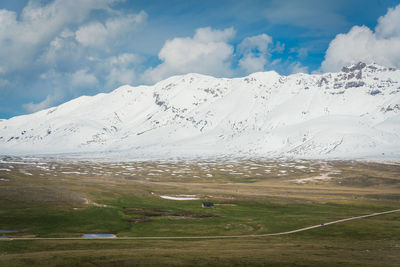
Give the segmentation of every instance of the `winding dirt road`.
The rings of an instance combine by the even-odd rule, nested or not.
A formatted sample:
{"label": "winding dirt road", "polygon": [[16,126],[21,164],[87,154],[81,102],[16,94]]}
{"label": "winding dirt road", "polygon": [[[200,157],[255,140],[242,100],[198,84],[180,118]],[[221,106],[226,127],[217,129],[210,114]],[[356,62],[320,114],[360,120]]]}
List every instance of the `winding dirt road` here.
{"label": "winding dirt road", "polygon": [[284,235],[305,231],[334,224],[341,223],[348,221],[366,218],[376,216],[388,214],[398,212],[400,212],[400,209],[399,209],[375,213],[359,216],[342,219],[302,228],[290,231],[275,233],[264,234],[246,235],[238,235],[216,236],[186,236],[158,237],[128,237],[106,238],[84,238],[80,237],[62,238],[9,238],[0,238],[0,241],[23,240],[91,240],[95,239],[97,240],[101,239],[122,240],[161,240],[184,239],[215,239],[238,238],[243,238],[275,236]]}

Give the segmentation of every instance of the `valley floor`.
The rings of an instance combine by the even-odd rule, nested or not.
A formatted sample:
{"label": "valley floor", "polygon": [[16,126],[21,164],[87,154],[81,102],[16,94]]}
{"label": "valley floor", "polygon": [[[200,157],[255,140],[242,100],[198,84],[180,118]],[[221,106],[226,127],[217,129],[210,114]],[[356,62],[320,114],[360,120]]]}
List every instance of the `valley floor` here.
{"label": "valley floor", "polygon": [[[356,161],[278,160],[253,159],[239,160],[162,161],[110,162],[29,158],[2,157],[0,163],[0,266],[69,266],[73,265],[90,266],[138,266],[147,265],[224,266],[263,265],[324,266],[347,265],[396,266],[400,259],[400,211],[327,225],[327,222],[393,210],[400,209],[400,164]],[[324,226],[282,236],[250,236],[285,232],[320,224]],[[200,237],[190,239],[130,240],[123,237],[188,237]],[[82,239],[82,234],[114,234],[117,238],[112,239]],[[248,237],[219,239],[200,239],[205,236],[243,236]],[[214,207],[202,208],[203,201],[214,203]],[[72,238],[68,239],[43,239],[39,238]]]}

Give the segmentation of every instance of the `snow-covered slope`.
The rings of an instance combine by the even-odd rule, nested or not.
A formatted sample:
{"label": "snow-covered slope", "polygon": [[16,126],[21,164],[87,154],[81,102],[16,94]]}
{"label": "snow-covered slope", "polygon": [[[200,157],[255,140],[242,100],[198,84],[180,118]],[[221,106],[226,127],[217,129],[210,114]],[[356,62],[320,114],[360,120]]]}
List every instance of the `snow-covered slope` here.
{"label": "snow-covered slope", "polygon": [[275,72],[255,73],[243,78],[225,79],[196,74],[171,77],[152,86],[123,86],[108,94],[100,94],[92,97],[84,96],[55,107],[32,114],[0,121],[0,154],[36,154],[69,153],[114,154],[136,156],[209,156],[218,155],[255,156],[342,157],[400,157],[400,71],[371,64],[358,63],[352,66],[343,68],[342,72],[319,75],[298,74],[287,76],[281,76]]}

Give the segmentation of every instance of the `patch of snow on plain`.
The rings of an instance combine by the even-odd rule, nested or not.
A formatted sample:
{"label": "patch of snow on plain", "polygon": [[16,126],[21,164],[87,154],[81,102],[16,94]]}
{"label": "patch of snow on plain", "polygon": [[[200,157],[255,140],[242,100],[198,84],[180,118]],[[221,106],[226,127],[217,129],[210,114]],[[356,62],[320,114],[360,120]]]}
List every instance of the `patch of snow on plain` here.
{"label": "patch of snow on plain", "polygon": [[171,200],[180,200],[178,201],[187,200],[197,200],[200,198],[192,197],[176,197],[168,196],[162,195],[164,196],[160,196],[160,198]]}
{"label": "patch of snow on plain", "polygon": [[80,174],[84,175],[88,173],[84,172],[70,171],[72,172],[60,172],[63,174],[75,174],[82,175]]}
{"label": "patch of snow on plain", "polygon": [[328,175],[330,174],[322,174],[322,175],[314,177],[307,178],[303,178],[290,180],[292,182],[299,184],[304,184],[310,182],[321,181],[325,181],[330,180],[333,178]]}

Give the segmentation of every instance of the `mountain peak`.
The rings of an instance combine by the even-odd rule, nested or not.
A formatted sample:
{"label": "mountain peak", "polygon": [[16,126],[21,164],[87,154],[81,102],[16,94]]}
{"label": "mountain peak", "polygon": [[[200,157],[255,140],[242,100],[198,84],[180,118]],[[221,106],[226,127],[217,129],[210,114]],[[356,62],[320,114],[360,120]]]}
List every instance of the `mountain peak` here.
{"label": "mountain peak", "polygon": [[343,157],[358,156],[400,156],[400,73],[374,64],[366,64],[361,62],[344,68],[342,72],[317,75],[301,74],[282,76],[275,72],[257,72],[241,78],[227,79],[192,73],[170,77],[152,86],[123,86],[110,93],[89,97],[81,97],[45,111],[0,121],[0,151],[5,154],[91,153],[95,155],[111,153],[121,156],[147,157],[153,155],[162,157],[181,156],[213,156],[218,155],[251,156]]}
{"label": "mountain peak", "polygon": [[364,70],[366,70],[370,72],[379,71],[394,71],[397,69],[395,68],[389,67],[385,67],[378,64],[374,63],[367,64],[363,62],[357,62],[359,63],[352,64],[348,66],[344,66],[341,71],[347,73]]}
{"label": "mountain peak", "polygon": [[367,64],[363,62],[359,62],[355,64],[353,64],[351,65],[346,67],[345,65],[342,69],[342,72],[349,73],[349,72],[353,72],[357,70],[361,70],[367,66]]}

